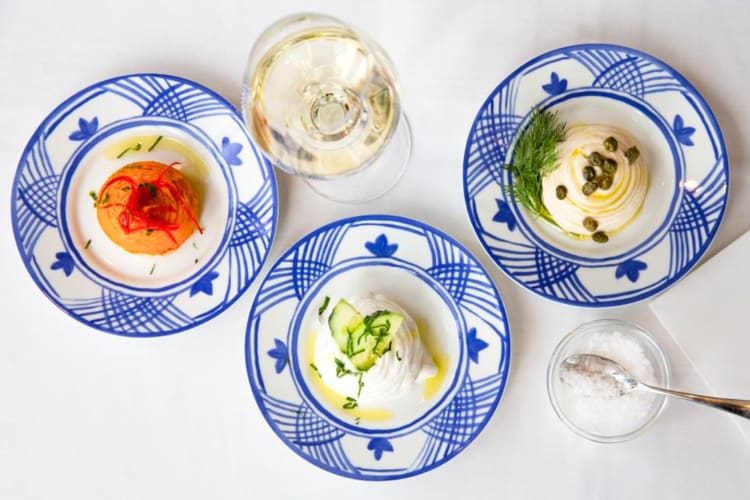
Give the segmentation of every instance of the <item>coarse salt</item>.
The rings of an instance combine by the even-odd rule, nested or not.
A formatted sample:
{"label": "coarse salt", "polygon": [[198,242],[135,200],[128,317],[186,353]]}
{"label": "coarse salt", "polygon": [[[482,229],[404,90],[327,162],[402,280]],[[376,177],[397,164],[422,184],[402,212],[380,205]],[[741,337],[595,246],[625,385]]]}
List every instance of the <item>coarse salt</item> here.
{"label": "coarse salt", "polygon": [[[610,377],[603,377],[579,375],[562,382],[558,378],[557,397],[560,408],[567,418],[576,426],[590,433],[602,436],[617,436],[629,433],[640,427],[649,416],[657,396],[643,391],[634,391],[620,396],[616,385]],[[629,371],[637,380],[647,383],[655,383],[654,367],[638,341],[617,331],[602,331],[591,334],[576,347],[574,352],[568,353],[595,354],[612,359]]]}

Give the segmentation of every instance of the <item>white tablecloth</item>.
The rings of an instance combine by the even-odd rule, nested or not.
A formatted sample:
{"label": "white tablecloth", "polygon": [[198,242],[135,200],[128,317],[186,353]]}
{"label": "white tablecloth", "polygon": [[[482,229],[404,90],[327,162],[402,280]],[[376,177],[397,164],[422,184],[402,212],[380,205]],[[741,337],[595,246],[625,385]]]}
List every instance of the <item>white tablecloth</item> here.
{"label": "white tablecloth", "polygon": [[157,339],[124,339],[87,328],[53,306],[30,279],[18,256],[8,213],[0,219],[2,229],[0,290],[3,324],[0,340],[0,499],[103,499],[356,498],[360,499],[441,498],[749,498],[750,447],[730,417],[715,411],[675,400],[649,432],[626,444],[596,445],[573,434],[556,417],[548,402],[544,382],[547,362],[558,339],[581,322],[609,316],[635,321],[653,332],[671,359],[674,385],[696,391],[706,390],[703,380],[644,303],[614,310],[582,310],[548,302],[518,287],[493,266],[475,238],[465,210],[461,186],[462,157],[468,129],[484,97],[515,67],[543,51],[574,43],[597,41],[629,45],[667,61],[696,85],[712,107],[726,136],[731,162],[731,200],[711,255],[750,228],[748,157],[750,83],[750,4],[739,1],[612,2],[574,1],[289,1],[259,2],[231,0],[160,2],[154,0],[35,2],[0,1],[0,6],[0,164],[5,181],[0,184],[0,205],[8,210],[12,177],[25,144],[41,120],[66,97],[88,84],[116,75],[135,72],[160,72],[182,76],[206,85],[239,105],[241,77],[249,47],[265,26],[285,14],[303,10],[326,11],[366,29],[390,53],[400,73],[404,102],[413,126],[415,146],[410,168],[399,185],[384,197],[366,205],[338,205],[315,196],[300,180],[279,173],[280,220],[269,263],[292,243],[318,225],[346,215],[385,212],[418,218],[448,232],[473,251],[494,277],[510,315],[512,350],[510,381],[497,411],[479,438],[451,462],[425,475],[390,483],[358,483],[329,474],[298,458],[267,426],[253,400],[245,374],[243,346],[246,319],[258,282],[222,315],[188,332]]}

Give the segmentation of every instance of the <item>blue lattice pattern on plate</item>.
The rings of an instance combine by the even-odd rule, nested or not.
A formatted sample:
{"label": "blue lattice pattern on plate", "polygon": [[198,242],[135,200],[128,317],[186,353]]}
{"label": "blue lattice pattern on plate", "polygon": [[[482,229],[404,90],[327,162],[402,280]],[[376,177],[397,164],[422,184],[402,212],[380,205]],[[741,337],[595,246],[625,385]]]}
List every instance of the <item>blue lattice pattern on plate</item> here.
{"label": "blue lattice pattern on plate", "polygon": [[[371,480],[396,479],[421,473],[444,463],[466,447],[484,427],[498,403],[506,381],[510,352],[507,318],[496,290],[489,277],[474,258],[454,240],[436,230],[418,222],[394,216],[364,216],[339,221],[319,229],[302,239],[281,257],[269,272],[261,286],[250,314],[246,348],[248,376],[259,407],[274,431],[299,455],[323,469],[352,478]],[[279,325],[279,310],[291,315],[299,305],[308,290],[329,270],[361,258],[376,256],[375,262],[398,261],[418,266],[438,282],[454,301],[464,320],[472,326],[464,341],[472,359],[453,396],[428,420],[402,434],[390,435],[363,427],[354,432],[328,420],[305,402],[293,380],[294,372],[277,365],[289,343],[276,338],[287,324]],[[384,456],[399,463],[397,467],[383,465]]]}
{"label": "blue lattice pattern on plate", "polygon": [[[95,84],[74,95],[54,110],[33,135],[19,164],[13,188],[12,215],[15,234],[20,253],[31,275],[48,297],[77,319],[95,328],[122,335],[147,336],[179,332],[211,318],[226,308],[246,289],[257,274],[267,254],[274,234],[277,208],[275,179],[270,164],[257,153],[249,138],[238,113],[225,99],[197,84],[174,76],[143,74],[119,77]],[[229,222],[232,229],[229,241],[211,269],[203,269],[189,282],[154,296],[112,290],[83,278],[60,237],[59,205],[61,178],[69,160],[99,129],[142,116],[154,116],[186,123],[204,132],[218,152],[225,156],[228,166],[220,165],[237,193]],[[61,279],[55,271],[65,270],[65,276],[83,280],[74,284]],[[195,284],[202,292],[201,301],[188,299],[196,295]],[[51,249],[57,254],[57,263],[48,264]]]}
{"label": "blue lattice pattern on plate", "polygon": [[[710,109],[692,85],[670,67],[650,56],[628,48],[608,45],[581,45],[556,50],[542,55],[523,65],[498,86],[483,104],[473,124],[466,147],[464,162],[464,189],[466,204],[475,232],[494,262],[512,278],[523,286],[546,298],[578,306],[602,307],[620,305],[645,299],[671,286],[692,268],[704,253],[715,235],[725,209],[729,174],[725,146],[717,123]],[[666,95],[670,98],[670,115],[661,118],[671,125],[673,137],[685,156],[685,178],[695,182],[678,187],[682,190],[681,201],[664,234],[655,235],[638,250],[609,261],[583,263],[556,255],[528,238],[519,238],[512,210],[504,207],[514,204],[503,187],[511,181],[504,166],[514,138],[531,111],[530,99],[538,106],[551,96],[588,88],[598,88],[625,94],[661,111],[660,106]],[[596,287],[593,279],[583,279],[584,273],[602,275],[600,282],[621,277],[623,268],[635,269],[630,261],[642,262],[654,252],[668,253],[668,264],[657,271],[651,267],[648,279],[633,270],[629,275],[628,288],[615,291]],[[501,188],[493,201],[499,207],[489,207],[487,201],[479,201],[486,192],[496,189]],[[491,224],[481,220],[481,214],[490,210],[498,210]],[[684,116],[694,117],[689,125]],[[708,153],[699,157],[697,149]],[[673,113],[675,106],[682,112]]]}

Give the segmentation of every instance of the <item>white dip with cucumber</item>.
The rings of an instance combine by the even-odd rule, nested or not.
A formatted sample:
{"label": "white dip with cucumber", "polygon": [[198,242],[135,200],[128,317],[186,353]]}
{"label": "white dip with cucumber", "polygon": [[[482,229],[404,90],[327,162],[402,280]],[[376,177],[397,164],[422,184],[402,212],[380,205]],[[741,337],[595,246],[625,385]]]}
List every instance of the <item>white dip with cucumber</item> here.
{"label": "white dip with cucumber", "polygon": [[437,368],[421,339],[416,322],[399,306],[382,295],[371,295],[348,300],[338,299],[330,310],[326,306],[320,315],[321,329],[314,346],[314,365],[324,384],[339,394],[346,396],[347,408],[354,408],[361,404],[371,405],[403,397],[422,387],[425,381],[437,374]]}

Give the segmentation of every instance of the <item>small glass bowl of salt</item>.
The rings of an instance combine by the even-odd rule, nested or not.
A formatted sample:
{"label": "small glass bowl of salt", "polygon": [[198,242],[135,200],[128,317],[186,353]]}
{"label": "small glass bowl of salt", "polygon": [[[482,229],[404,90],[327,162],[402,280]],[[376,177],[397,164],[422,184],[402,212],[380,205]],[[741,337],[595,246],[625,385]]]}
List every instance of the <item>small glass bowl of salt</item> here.
{"label": "small glass bowl of salt", "polygon": [[633,391],[621,396],[613,382],[606,377],[588,377],[584,375],[560,380],[560,363],[571,354],[594,354],[612,359],[629,371],[637,380],[663,387],[670,387],[670,368],[666,357],[651,335],[636,325],[619,320],[605,319],[582,324],[565,336],[555,349],[548,367],[547,378],[548,394],[552,405],[559,418],[578,434],[596,442],[620,442],[628,440],[640,434],[657,418],[666,405],[666,397],[642,391]]}

